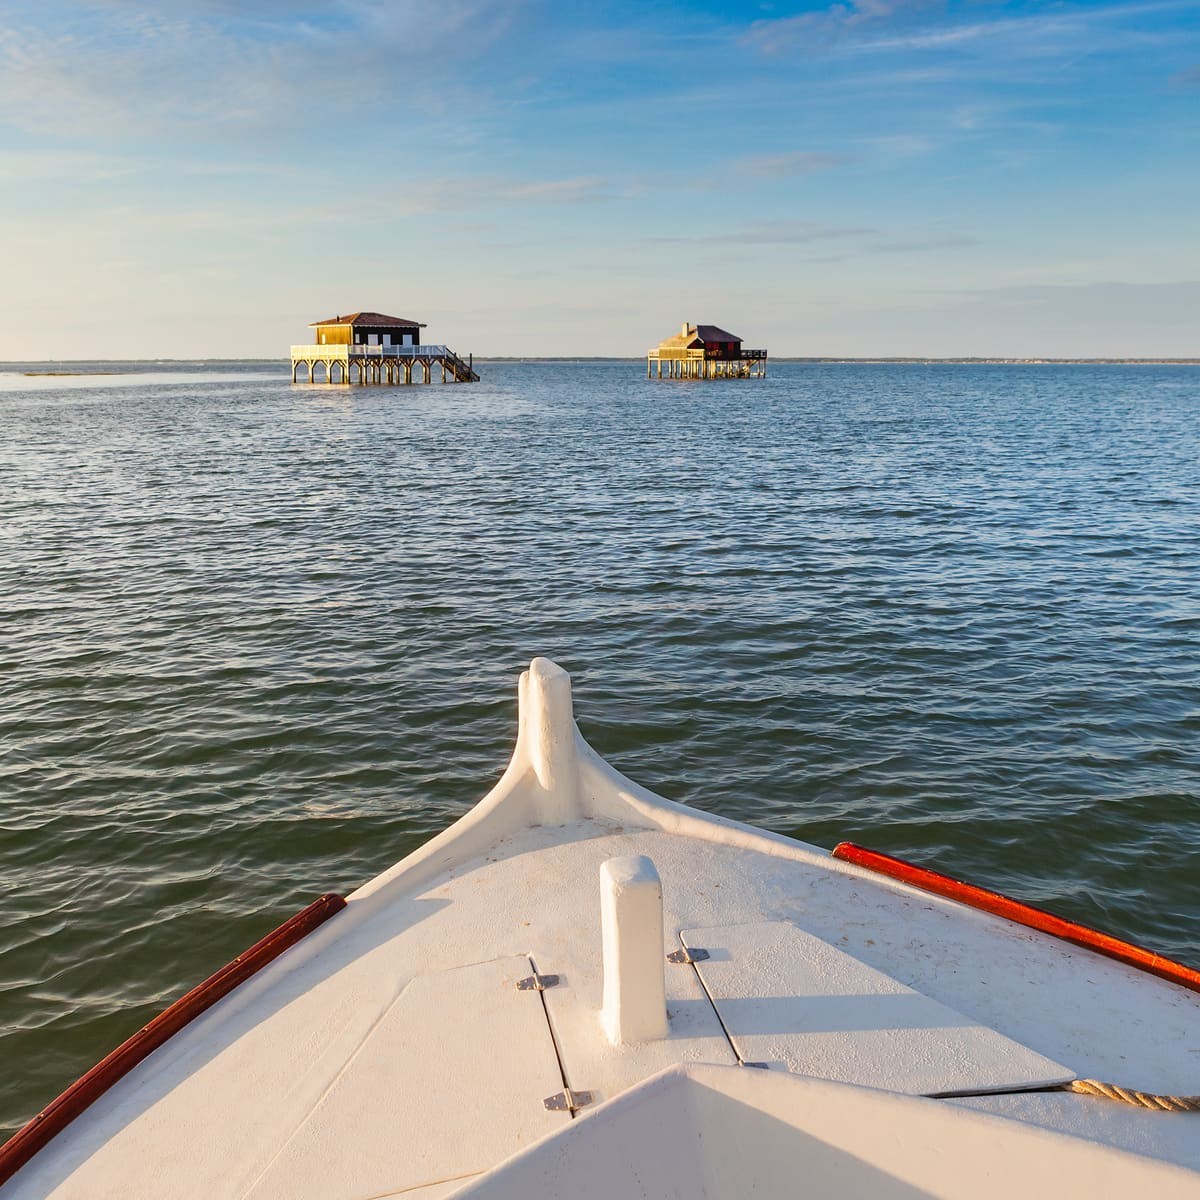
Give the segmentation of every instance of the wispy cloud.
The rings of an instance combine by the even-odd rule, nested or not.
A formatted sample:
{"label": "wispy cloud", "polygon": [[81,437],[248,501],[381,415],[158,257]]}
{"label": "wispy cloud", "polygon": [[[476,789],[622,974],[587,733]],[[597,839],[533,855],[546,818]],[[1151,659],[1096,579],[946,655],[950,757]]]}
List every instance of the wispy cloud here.
{"label": "wispy cloud", "polygon": [[768,56],[800,51],[819,52],[834,49],[868,52],[940,50],[979,47],[1023,58],[1037,58],[1079,53],[1083,45],[1117,47],[1133,36],[1146,43],[1169,42],[1174,35],[1143,27],[1146,19],[1154,14],[1194,10],[1194,0],[1154,0],[1130,3],[1062,4],[1045,11],[1020,14],[1009,13],[963,20],[936,0],[864,0],[858,3],[837,3],[824,10],[787,17],[753,21],[745,36],[746,42]]}
{"label": "wispy cloud", "polygon": [[830,263],[885,255],[910,253],[918,254],[980,245],[980,239],[966,234],[943,232],[904,236],[866,227],[841,226],[802,221],[775,221],[750,223],[734,229],[706,234],[661,236],[650,239],[653,243],[666,244],[793,246],[815,246],[830,242],[840,244],[837,252],[803,259],[812,263]]}
{"label": "wispy cloud", "polygon": [[859,36],[876,28],[911,19],[929,10],[944,7],[938,0],[853,0],[847,3],[835,3],[823,11],[809,12],[787,17],[762,19],[753,22],[746,35],[747,42],[766,54],[779,54],[798,48],[815,47],[837,41],[847,36]]}
{"label": "wispy cloud", "polygon": [[896,134],[871,136],[858,139],[858,143],[867,149],[871,153],[884,159],[905,159],[926,156],[939,149],[939,143],[928,134],[920,133],[894,133]]}
{"label": "wispy cloud", "polygon": [[[318,115],[327,120],[371,112],[402,97],[409,107],[429,115],[469,88],[463,67],[482,56],[524,5],[493,0],[410,0],[402,6],[334,0],[323,10],[301,4],[298,11],[281,4],[245,6],[213,0],[182,0],[156,12],[117,0],[95,3],[54,0],[38,7],[21,0],[0,17],[0,123],[37,133],[70,134],[112,143],[149,135],[169,135],[174,140],[207,135],[216,140],[234,131],[287,130]],[[453,46],[456,69],[447,71],[439,48]],[[414,53],[412,30],[421,30],[421,50]]]}
{"label": "wispy cloud", "polygon": [[145,165],[138,160],[88,151],[56,149],[25,149],[0,152],[0,179],[11,183],[63,179],[68,179],[75,183],[90,183],[145,172]]}
{"label": "wispy cloud", "polygon": [[735,160],[732,165],[735,173],[761,180],[779,179],[816,173],[832,169],[849,161],[849,156],[839,153],[812,151],[790,151],[784,152],[743,157]]}
{"label": "wispy cloud", "polygon": [[1179,72],[1171,77],[1171,82],[1174,86],[1189,89],[1200,89],[1200,63]]}
{"label": "wispy cloud", "polygon": [[747,223],[739,228],[705,234],[686,236],[673,235],[656,237],[649,240],[659,243],[732,244],[751,245],[790,245],[814,243],[828,240],[868,236],[878,232],[870,228],[826,225],[812,222],[784,220]]}
{"label": "wispy cloud", "polygon": [[[272,194],[207,195],[199,190],[188,203],[140,194],[89,208],[86,221],[72,230],[82,236],[130,237],[213,235],[228,242],[288,240],[302,230],[317,237],[343,228],[384,227],[416,215],[430,218],[423,228],[423,236],[490,234],[504,227],[499,215],[509,210],[584,205],[615,198],[618,193],[601,177],[534,180],[479,175],[416,181],[398,190],[394,185],[356,190],[338,189],[336,198],[308,198],[280,206]],[[46,228],[68,237],[56,219],[46,218]],[[26,216],[27,232],[39,223]],[[5,178],[0,155],[0,181]],[[495,213],[497,221],[482,219]],[[65,155],[64,169],[72,158]]]}
{"label": "wispy cloud", "polygon": [[973,236],[949,234],[936,234],[927,237],[874,243],[867,248],[869,252],[879,254],[921,252],[981,245],[980,239]]}
{"label": "wispy cloud", "polygon": [[389,215],[457,212],[501,206],[540,205],[576,205],[591,204],[616,198],[620,191],[611,180],[598,176],[581,176],[539,180],[490,175],[474,175],[427,179],[414,184],[387,204],[385,210]]}
{"label": "wispy cloud", "polygon": [[539,181],[501,183],[493,192],[493,197],[509,203],[535,203],[584,204],[614,198],[614,191],[611,182],[601,177],[587,176],[563,179]]}

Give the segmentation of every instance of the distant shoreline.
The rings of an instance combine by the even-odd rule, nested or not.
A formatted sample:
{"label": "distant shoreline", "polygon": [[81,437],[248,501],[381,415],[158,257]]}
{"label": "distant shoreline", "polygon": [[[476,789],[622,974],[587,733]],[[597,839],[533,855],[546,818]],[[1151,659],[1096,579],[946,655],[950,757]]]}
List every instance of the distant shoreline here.
{"label": "distant shoreline", "polygon": [[[1130,366],[1167,365],[1200,366],[1200,357],[1124,358],[962,357],[918,357],[884,356],[852,357],[779,355],[771,357],[770,362],[821,365],[940,365],[1126,365]],[[42,360],[63,367],[96,363],[159,365],[166,367],[235,364],[287,365],[288,360],[281,358],[142,359]],[[474,355],[475,361],[484,363],[643,363],[644,356],[496,356]],[[22,370],[22,374],[31,377],[109,375],[127,373],[114,371]],[[38,364],[39,360],[0,362],[0,369],[9,367],[18,369]]]}
{"label": "distant shoreline", "polygon": [[[770,357],[768,361],[776,363],[800,363],[822,365],[843,365],[899,364],[932,365],[942,364],[977,365],[1200,365],[1200,358],[1000,358],[978,357],[803,357],[781,355]],[[491,357],[476,355],[475,362],[619,362],[642,363],[644,358],[594,357]]]}

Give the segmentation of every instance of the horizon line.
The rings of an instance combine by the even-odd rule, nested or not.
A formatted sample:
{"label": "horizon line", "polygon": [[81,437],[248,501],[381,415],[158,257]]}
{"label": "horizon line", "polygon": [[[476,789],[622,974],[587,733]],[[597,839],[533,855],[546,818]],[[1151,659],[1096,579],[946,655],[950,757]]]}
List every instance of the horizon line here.
{"label": "horizon line", "polygon": [[[767,360],[776,362],[822,364],[932,364],[1055,365],[1200,365],[1200,357],[1182,356],[1107,356],[1103,357],[1016,355],[944,355],[922,356],[868,355],[813,356],[779,355]],[[189,356],[177,358],[101,358],[0,360],[0,368],[46,365],[124,364],[150,365],[256,363],[287,366],[288,359],[278,358]],[[542,362],[555,363],[588,362],[641,363],[645,356],[551,355],[473,355],[474,361],[498,363]]]}

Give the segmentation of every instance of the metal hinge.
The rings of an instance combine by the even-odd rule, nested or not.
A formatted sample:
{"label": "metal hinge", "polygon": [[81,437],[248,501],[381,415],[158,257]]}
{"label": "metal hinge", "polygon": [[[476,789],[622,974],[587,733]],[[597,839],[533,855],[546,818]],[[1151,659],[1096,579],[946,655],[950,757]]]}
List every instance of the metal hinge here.
{"label": "metal hinge", "polygon": [[593,1094],[589,1091],[574,1091],[569,1088],[544,1099],[543,1103],[546,1109],[552,1111],[567,1111],[572,1113],[593,1102]]}
{"label": "metal hinge", "polygon": [[690,964],[707,960],[711,957],[707,950],[699,948],[685,948],[671,953],[667,956],[667,961],[677,964]]}
{"label": "metal hinge", "polygon": [[517,990],[526,991],[534,990],[540,992],[556,986],[560,983],[560,976],[556,974],[534,974],[518,981],[516,985]]}

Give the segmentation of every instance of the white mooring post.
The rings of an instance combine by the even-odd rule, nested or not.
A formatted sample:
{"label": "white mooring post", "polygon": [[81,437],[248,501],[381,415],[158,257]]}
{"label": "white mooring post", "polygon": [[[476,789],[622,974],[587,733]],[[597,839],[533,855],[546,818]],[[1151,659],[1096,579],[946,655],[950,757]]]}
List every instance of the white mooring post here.
{"label": "white mooring post", "polygon": [[570,674],[554,663],[540,657],[533,660],[528,671],[521,677],[520,698],[522,737],[540,790],[536,819],[541,825],[559,825],[579,820],[584,816],[580,803]]}
{"label": "white mooring post", "polygon": [[665,1037],[668,1030],[665,995],[665,964],[663,930],[663,906],[661,880],[651,858],[639,855],[609,859],[600,866],[604,986],[601,1019],[606,1035],[613,1044],[636,1043]]}

